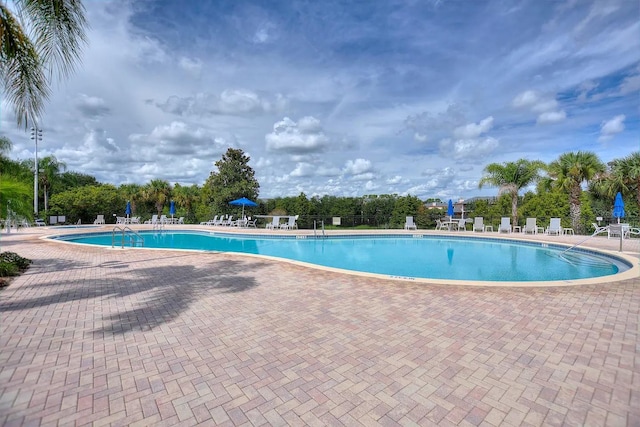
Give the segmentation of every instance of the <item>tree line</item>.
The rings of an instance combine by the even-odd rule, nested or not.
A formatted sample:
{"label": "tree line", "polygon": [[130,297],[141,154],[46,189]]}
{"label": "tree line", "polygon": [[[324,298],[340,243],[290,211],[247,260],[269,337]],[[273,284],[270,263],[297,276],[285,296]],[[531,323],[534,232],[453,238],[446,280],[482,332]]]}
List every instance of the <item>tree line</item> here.
{"label": "tree line", "polygon": [[[344,197],[328,195],[310,197],[304,194],[266,199],[259,199],[260,186],[249,163],[250,159],[242,150],[229,148],[215,164],[216,168],[202,185],[185,186],[158,179],[145,184],[123,184],[119,186],[99,182],[92,176],[67,170],[64,163],[51,156],[39,159],[39,198],[44,208],[40,216],[65,215],[67,222],[91,223],[100,213],[109,221],[115,222],[115,216],[123,216],[127,201],[131,203],[132,215],[147,219],[154,214],[168,214],[170,201],[174,201],[177,208],[176,216],[182,216],[188,224],[203,222],[221,214],[240,215],[242,208],[229,205],[230,201],[243,197],[256,201],[259,206],[245,209],[247,215],[300,215],[298,224],[302,228],[332,224],[332,218],[341,217],[341,226],[384,228],[401,228],[407,216],[413,216],[419,228],[431,228],[446,212],[434,208],[415,196],[391,194]],[[591,152],[569,152],[549,164],[521,159],[514,162],[493,163],[486,166],[478,187],[490,186],[497,187],[496,201],[480,200],[465,206],[466,217],[483,216],[487,222],[497,224],[502,216],[511,216],[513,224],[521,224],[524,217],[535,217],[544,222],[553,216],[562,218],[564,226],[573,228],[578,232],[587,232],[597,216],[610,219],[614,195],[620,190],[625,198],[627,217],[637,218],[640,204],[640,151],[604,164]],[[10,151],[11,141],[0,137],[0,217],[7,218],[9,208],[15,216],[33,220],[33,160],[14,161],[4,155]],[[535,185],[535,191],[520,192]],[[433,197],[427,201],[443,201]]]}

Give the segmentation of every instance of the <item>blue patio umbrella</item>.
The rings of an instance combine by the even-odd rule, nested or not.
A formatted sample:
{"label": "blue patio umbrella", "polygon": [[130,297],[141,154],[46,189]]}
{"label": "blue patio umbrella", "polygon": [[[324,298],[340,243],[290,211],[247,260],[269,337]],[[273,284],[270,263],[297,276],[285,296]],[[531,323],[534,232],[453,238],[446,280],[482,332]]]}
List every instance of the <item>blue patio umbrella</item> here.
{"label": "blue patio umbrella", "polygon": [[171,201],[170,204],[169,212],[172,217],[172,219],[176,212],[175,206],[175,202],[173,201]]}
{"label": "blue patio umbrella", "polygon": [[449,218],[452,219],[452,217],[454,214],[454,208],[453,203],[451,199],[449,199],[448,204],[447,215],[451,217]]}
{"label": "blue patio umbrella", "polygon": [[619,192],[618,192],[615,198],[614,203],[613,213],[613,217],[615,217],[618,219],[618,223],[620,223],[620,218],[621,218],[625,217],[624,204],[621,193]]}
{"label": "blue patio umbrella", "polygon": [[253,207],[257,206],[257,203],[244,197],[242,197],[242,198],[234,200],[228,203],[231,205],[238,206],[242,206],[242,216],[244,219],[244,210],[245,206],[248,206]]}
{"label": "blue patio umbrella", "polygon": [[125,213],[128,218],[130,214],[131,216],[131,206],[130,201],[127,201],[126,207],[125,209]]}

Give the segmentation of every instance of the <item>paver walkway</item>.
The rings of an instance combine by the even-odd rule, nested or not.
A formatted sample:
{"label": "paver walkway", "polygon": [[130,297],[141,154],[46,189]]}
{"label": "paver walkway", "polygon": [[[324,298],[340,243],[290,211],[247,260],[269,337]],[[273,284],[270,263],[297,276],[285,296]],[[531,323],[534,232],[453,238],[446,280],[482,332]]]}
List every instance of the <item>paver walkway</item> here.
{"label": "paver walkway", "polygon": [[640,425],[640,278],[609,285],[551,288],[486,288],[438,286],[350,276],[266,260],[229,255],[145,250],[110,250],[39,241],[37,232],[17,235],[2,235],[1,248],[35,260],[31,268],[0,293],[0,425],[220,425],[239,426],[284,425],[307,426],[476,425],[491,426],[562,425],[627,426]]}

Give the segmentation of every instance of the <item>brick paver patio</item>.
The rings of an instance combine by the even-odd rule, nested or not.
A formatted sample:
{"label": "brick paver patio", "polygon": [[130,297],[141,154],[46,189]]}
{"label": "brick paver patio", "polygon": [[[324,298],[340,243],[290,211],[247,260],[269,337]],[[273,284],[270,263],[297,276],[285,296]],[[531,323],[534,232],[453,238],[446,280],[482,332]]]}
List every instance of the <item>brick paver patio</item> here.
{"label": "brick paver patio", "polygon": [[502,288],[443,286],[351,276],[267,260],[232,255],[143,250],[113,250],[39,241],[40,230],[2,236],[1,248],[35,260],[31,268],[0,293],[0,426],[52,425],[189,425],[402,426],[455,425],[512,426],[567,425],[619,426],[640,425],[640,279],[600,285],[547,288]]}

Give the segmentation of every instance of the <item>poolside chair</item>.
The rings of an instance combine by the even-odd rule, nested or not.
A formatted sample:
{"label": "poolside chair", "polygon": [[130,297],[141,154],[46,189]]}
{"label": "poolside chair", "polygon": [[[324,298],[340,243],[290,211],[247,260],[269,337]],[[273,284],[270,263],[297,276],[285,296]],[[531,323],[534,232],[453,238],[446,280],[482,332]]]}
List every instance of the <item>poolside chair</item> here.
{"label": "poolside chair", "polygon": [[593,229],[594,227],[594,231],[593,235],[595,235],[606,232],[608,233],[608,226],[602,226],[602,227],[595,223],[592,223]]}
{"label": "poolside chair", "polygon": [[546,230],[546,234],[550,235],[554,234],[555,235],[561,235],[562,233],[561,219],[559,218],[551,218],[550,220],[550,224],[547,228]]}
{"label": "poolside chair", "polygon": [[245,224],[245,227],[251,227],[256,228],[256,219],[251,217],[248,217]]}
{"label": "poolside chair", "polygon": [[414,222],[414,220],[413,216],[407,216],[406,219],[404,227],[405,230],[414,229],[412,230],[417,230],[417,226]]}
{"label": "poolside chair", "polygon": [[526,223],[522,230],[522,233],[528,234],[529,233],[533,234],[537,234],[538,232],[542,227],[538,227],[537,224],[537,219],[535,218],[526,218]]}
{"label": "poolside chair", "polygon": [[288,218],[288,222],[281,225],[280,226],[281,229],[292,229],[296,228],[297,230],[297,226],[296,222],[299,216],[300,215],[297,215],[293,216],[289,216]]}
{"label": "poolside chair", "polygon": [[176,224],[184,224],[184,217],[180,217],[177,221]]}
{"label": "poolside chair", "polygon": [[100,214],[99,214],[94,221],[94,224],[97,225],[103,225],[105,224],[104,215]]}
{"label": "poolside chair", "polygon": [[34,221],[36,225],[36,226],[40,227],[41,226],[46,226],[45,220],[37,218],[39,219],[35,219],[35,221]]}
{"label": "poolside chair", "polygon": [[500,225],[498,231],[500,233],[502,232],[511,233],[512,229],[511,228],[510,217],[503,217],[502,216]]}
{"label": "poolside chair", "polygon": [[607,233],[608,231],[608,238],[613,237],[620,237],[621,233],[622,234],[622,238],[629,238],[630,227],[630,223],[622,223],[620,224],[611,224],[608,228]]}
{"label": "poolside chair", "polygon": [[457,230],[460,231],[466,231],[466,222],[468,222],[464,219],[459,219],[457,225]]}
{"label": "poolside chair", "polygon": [[480,232],[484,232],[485,231],[484,220],[483,222],[483,217],[475,217],[474,219],[473,228],[473,232],[480,231]]}
{"label": "poolside chair", "polygon": [[160,223],[158,219],[158,215],[157,214],[153,214],[155,215],[152,215],[152,218],[144,222],[144,224],[158,225]]}
{"label": "poolside chair", "polygon": [[436,230],[449,230],[449,225],[444,223],[442,220],[437,219],[436,222]]}
{"label": "poolside chair", "polygon": [[267,223],[265,227],[267,229],[275,229],[279,228],[280,216],[274,216],[271,223]]}

